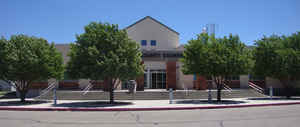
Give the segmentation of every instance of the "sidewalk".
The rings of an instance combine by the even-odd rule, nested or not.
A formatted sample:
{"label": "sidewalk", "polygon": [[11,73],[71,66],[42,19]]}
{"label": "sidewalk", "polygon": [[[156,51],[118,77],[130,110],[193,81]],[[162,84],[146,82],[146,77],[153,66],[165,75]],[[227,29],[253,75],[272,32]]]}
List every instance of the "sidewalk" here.
{"label": "sidewalk", "polygon": [[[300,98],[296,98],[289,100],[278,98],[274,98],[272,101],[268,98],[254,98],[250,99],[246,98],[235,98],[233,99],[225,99],[220,103],[213,101],[213,103],[208,103],[207,100],[174,100],[173,104],[169,104],[169,100],[120,100],[122,101],[116,100],[117,104],[107,104],[108,100],[101,100],[97,101],[93,100],[86,101],[76,100],[58,100],[56,106],[54,106],[52,101],[35,102],[35,104],[30,104],[22,105],[18,104],[19,99],[0,99],[0,110],[27,110],[25,111],[32,110],[47,111],[51,110],[62,111],[127,111],[150,110],[173,110],[196,109],[205,109],[228,108],[248,107],[261,106],[270,106],[281,105],[300,104]],[[31,99],[26,99],[29,101],[34,101]]]}

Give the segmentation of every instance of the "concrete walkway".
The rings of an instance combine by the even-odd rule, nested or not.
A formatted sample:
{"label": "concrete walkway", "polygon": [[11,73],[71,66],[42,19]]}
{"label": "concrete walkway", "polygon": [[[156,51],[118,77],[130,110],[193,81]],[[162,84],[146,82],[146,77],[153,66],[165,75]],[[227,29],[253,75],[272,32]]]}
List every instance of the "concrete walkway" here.
{"label": "concrete walkway", "polygon": [[[236,98],[232,99],[225,99],[220,103],[213,101],[212,103],[208,103],[207,100],[174,100],[171,105],[168,100],[120,100],[122,101],[116,100],[117,104],[108,104],[106,100],[101,100],[97,101],[93,100],[83,100],[85,101],[77,100],[58,100],[57,105],[53,105],[53,101],[38,101],[30,99],[26,99],[32,103],[20,104],[18,99],[0,99],[0,110],[20,109],[21,111],[22,109],[26,110],[26,108],[30,110],[39,109],[52,110],[57,109],[62,111],[67,109],[70,110],[76,109],[76,111],[94,111],[92,110],[99,111],[111,111],[116,110],[120,111],[137,110],[174,110],[179,109],[177,110],[190,109],[200,109],[223,108],[247,107],[260,106],[284,105],[295,104],[300,104],[300,98],[294,98],[289,100],[282,98],[274,98],[272,101],[268,98]],[[79,109],[85,109],[83,110],[77,110]]]}

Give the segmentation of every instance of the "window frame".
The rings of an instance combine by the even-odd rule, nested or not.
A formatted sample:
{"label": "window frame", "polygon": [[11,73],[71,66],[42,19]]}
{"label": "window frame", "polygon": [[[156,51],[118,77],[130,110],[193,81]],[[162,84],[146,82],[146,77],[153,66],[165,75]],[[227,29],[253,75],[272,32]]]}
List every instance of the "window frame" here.
{"label": "window frame", "polygon": [[141,40],[141,46],[147,46],[147,40]]}
{"label": "window frame", "polygon": [[151,40],[150,43],[151,46],[156,46],[157,45],[157,41],[155,40]]}

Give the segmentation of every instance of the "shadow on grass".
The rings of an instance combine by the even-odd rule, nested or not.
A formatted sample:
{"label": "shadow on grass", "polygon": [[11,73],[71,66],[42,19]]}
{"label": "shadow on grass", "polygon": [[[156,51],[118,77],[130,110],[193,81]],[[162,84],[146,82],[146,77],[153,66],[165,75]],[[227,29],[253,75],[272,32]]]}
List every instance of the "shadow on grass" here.
{"label": "shadow on grass", "polygon": [[217,100],[213,100],[209,103],[208,100],[183,100],[181,101],[176,101],[176,104],[236,104],[246,103],[245,101],[241,101],[227,100],[222,100],[221,102],[217,102]]}
{"label": "shadow on grass", "polygon": [[16,96],[16,92],[9,92],[5,94],[0,96],[0,99],[12,99],[19,98]]}
{"label": "shadow on grass", "polygon": [[48,103],[51,101],[36,101],[30,100],[25,102],[15,101],[0,101],[0,106],[18,106],[33,105],[46,103]]}
{"label": "shadow on grass", "polygon": [[272,99],[268,97],[266,98],[249,98],[246,100],[300,100],[299,96],[298,98],[293,98],[293,97],[288,99],[285,97],[273,97]]}
{"label": "shadow on grass", "polygon": [[65,103],[61,103],[56,105],[52,105],[52,106],[59,107],[107,107],[120,106],[131,105],[134,103],[130,102],[116,102],[112,104],[108,103],[110,102],[104,101],[97,101],[93,102],[75,102]]}

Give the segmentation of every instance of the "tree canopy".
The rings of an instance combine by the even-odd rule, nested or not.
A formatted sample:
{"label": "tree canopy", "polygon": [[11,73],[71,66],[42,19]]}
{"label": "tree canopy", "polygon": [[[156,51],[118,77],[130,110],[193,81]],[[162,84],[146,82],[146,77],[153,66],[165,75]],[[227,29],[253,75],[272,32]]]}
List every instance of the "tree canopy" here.
{"label": "tree canopy", "polygon": [[254,72],[258,75],[275,78],[281,80],[279,81],[283,84],[287,91],[287,97],[291,96],[290,95],[290,91],[289,91],[292,87],[294,83],[293,82],[300,78],[300,31],[289,36],[281,36],[273,35],[269,37],[264,36],[262,39],[256,41],[255,45],[256,45],[254,52],[255,65],[254,66]]}
{"label": "tree canopy", "polygon": [[1,37],[0,42],[0,79],[4,79],[5,76],[3,76],[7,74],[8,64],[5,62],[7,58],[7,53],[8,53],[7,49],[7,45],[8,41],[3,37]]}
{"label": "tree canopy", "polygon": [[143,67],[141,64],[141,53],[139,49],[139,45],[134,41],[128,38],[126,31],[118,29],[118,25],[103,23],[92,22],[84,28],[85,32],[82,34],[76,36],[77,40],[74,44],[71,44],[70,59],[68,63],[67,71],[72,78],[81,78],[95,80],[107,80],[110,82],[111,102],[113,104],[113,94],[114,86],[119,83],[116,81],[132,79],[142,74],[143,74]]}
{"label": "tree canopy", "polygon": [[251,65],[250,57],[251,55],[249,50],[246,45],[241,42],[238,36],[229,35],[229,37],[219,38],[215,38],[214,35],[209,36],[209,35],[205,33],[201,33],[197,39],[190,40],[186,46],[183,54],[184,58],[180,60],[184,63],[183,68],[183,72],[186,74],[196,74],[206,76],[208,77],[213,76],[217,77],[222,76],[245,74],[249,72]]}
{"label": "tree canopy", "polygon": [[2,73],[1,79],[12,83],[20,94],[21,101],[25,101],[26,94],[30,88],[31,82],[42,80],[46,80],[51,78],[60,79],[63,77],[64,68],[63,63],[63,59],[60,53],[56,49],[53,43],[51,45],[45,40],[41,38],[31,37],[24,35],[14,35],[8,40],[1,38],[0,45],[5,45],[5,47],[1,48],[0,52],[4,52],[0,58],[4,58],[0,63],[6,65],[6,66],[1,67]]}
{"label": "tree canopy", "polygon": [[229,37],[219,38],[215,38],[214,35],[209,36],[207,33],[202,33],[197,35],[197,39],[193,39],[189,41],[187,45],[185,46],[185,50],[183,54],[183,59],[180,60],[184,63],[183,68],[183,73],[188,74],[195,74],[213,78],[213,79],[217,85],[218,89],[218,100],[221,100],[220,96],[220,92],[225,81],[225,77],[229,76],[233,76],[243,74],[247,74],[251,66],[250,53],[245,44],[241,42],[238,36],[229,35]]}

